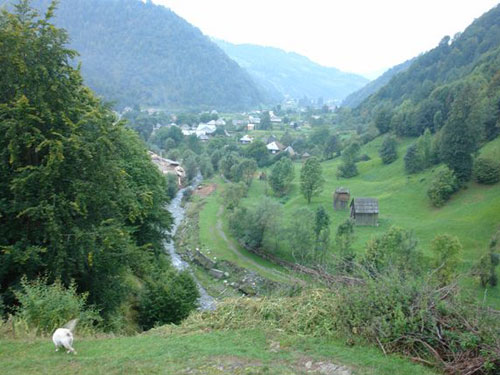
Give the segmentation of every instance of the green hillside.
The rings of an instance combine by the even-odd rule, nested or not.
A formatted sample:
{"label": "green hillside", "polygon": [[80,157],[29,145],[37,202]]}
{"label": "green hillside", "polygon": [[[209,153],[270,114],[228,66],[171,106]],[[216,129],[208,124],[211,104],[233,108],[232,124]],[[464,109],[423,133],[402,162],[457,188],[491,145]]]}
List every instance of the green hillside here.
{"label": "green hillside", "polygon": [[[250,76],[196,28],[165,7],[137,0],[64,0],[59,3],[54,24],[67,30],[70,37],[70,47],[79,53],[77,60],[82,62],[81,70],[86,84],[108,101],[117,102],[120,107],[135,105],[175,108],[211,108],[240,109],[256,106],[266,100],[265,95],[256,86]],[[47,7],[49,0],[37,0],[32,3],[43,10]]]}
{"label": "green hillside", "polygon": [[406,61],[391,68],[382,74],[381,76],[370,82],[360,89],[347,96],[342,103],[342,106],[353,108],[357,107],[360,104],[367,98],[371,95],[375,93],[389,82],[393,77],[399,73],[404,71],[409,68],[414,59],[411,59]]}
{"label": "green hillside", "polygon": [[[336,188],[342,186],[350,189],[351,197],[372,197],[380,199],[379,227],[356,227],[354,247],[359,254],[363,254],[368,240],[387,231],[392,225],[413,231],[424,254],[431,256],[429,249],[431,241],[438,234],[447,233],[458,237],[463,246],[461,273],[466,274],[477,260],[486,253],[488,244],[492,235],[500,226],[500,184],[486,186],[471,182],[468,187],[457,194],[442,208],[434,208],[426,194],[432,175],[440,166],[412,175],[405,174],[402,155],[412,142],[411,138],[400,139],[398,146],[399,159],[390,165],[383,165],[377,152],[383,140],[379,137],[362,148],[362,153],[368,154],[372,160],[358,163],[359,175],[350,179],[338,179],[336,174],[340,159],[322,162],[323,174],[326,180],[323,192],[318,196],[313,198],[309,206],[299,190],[299,179],[301,163],[295,163],[295,179],[288,195],[285,200],[272,197],[272,193],[266,181],[254,180],[250,188],[248,197],[243,199],[242,206],[256,205],[266,195],[283,203],[283,218],[290,218],[295,209],[302,207],[313,209],[323,205],[331,217],[331,238],[334,238],[337,226],[349,217],[349,211],[333,211],[333,193]],[[213,227],[213,217],[208,210],[215,213],[222,200],[210,197],[210,200],[201,213],[200,229]],[[226,247],[212,237],[201,235],[201,245],[216,250],[218,255],[224,259],[230,259]],[[484,146],[480,151],[481,155],[493,157],[500,155],[500,138]],[[488,300],[496,308],[500,307],[500,289],[493,288],[488,291]],[[280,254],[292,260],[286,242],[282,242]],[[484,293],[472,279],[466,279],[466,284],[473,285],[478,294]]]}
{"label": "green hillside", "polygon": [[496,6],[472,23],[463,33],[459,33],[452,38],[445,36],[437,47],[416,58],[408,69],[394,76],[390,82],[359,105],[354,111],[355,123],[375,124],[381,132],[392,131],[400,135],[418,136],[428,128],[433,132],[439,132],[449,120],[454,101],[465,91],[471,102],[471,112],[475,113],[474,124],[475,131],[481,139],[491,140],[498,134],[499,84],[500,58],[500,6]]}
{"label": "green hillside", "polygon": [[248,71],[255,81],[276,95],[289,96],[299,100],[305,96],[315,100],[320,97],[326,100],[331,99],[340,101],[349,94],[361,88],[369,81],[365,78],[355,74],[343,72],[335,68],[322,66],[297,53],[289,52],[276,48],[245,44],[236,45],[223,41],[215,40],[218,46],[222,49],[241,66]]}

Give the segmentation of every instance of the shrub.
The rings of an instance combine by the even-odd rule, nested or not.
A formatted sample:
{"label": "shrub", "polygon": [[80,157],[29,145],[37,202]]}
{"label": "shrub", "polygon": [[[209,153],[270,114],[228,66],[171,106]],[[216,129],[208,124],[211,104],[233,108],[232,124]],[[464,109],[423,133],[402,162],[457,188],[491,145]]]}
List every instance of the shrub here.
{"label": "shrub", "polygon": [[101,320],[97,310],[93,307],[85,305],[89,293],[79,294],[76,291],[76,286],[73,282],[66,288],[58,279],[52,284],[47,284],[47,279],[44,278],[28,281],[24,276],[21,281],[21,289],[15,291],[15,295],[20,304],[15,315],[24,320],[30,328],[35,329],[42,333],[51,333],[55,328],[63,326],[67,322],[72,319],[79,318],[79,327],[83,326],[90,327]]}
{"label": "shrub", "polygon": [[199,296],[199,292],[196,283],[187,271],[177,272],[173,270],[165,272],[161,272],[146,283],[146,290],[141,299],[139,311],[139,322],[143,329],[147,330],[156,325],[172,323],[177,324],[188,316],[190,312],[197,307],[197,300]]}
{"label": "shrub", "polygon": [[335,321],[335,331],[355,342],[361,338],[381,347],[386,352],[399,352],[425,363],[433,363],[451,374],[497,374],[500,367],[500,346],[498,338],[499,321],[492,313],[470,301],[464,299],[457,288],[448,286],[437,288],[435,284],[423,279],[407,277],[397,271],[384,276],[366,280],[364,284],[338,289],[338,296],[332,316]]}
{"label": "shrub", "polygon": [[446,201],[450,198],[452,194],[458,190],[458,183],[454,173],[449,168],[445,167],[445,168],[439,171],[434,177],[428,189],[427,193],[431,201],[432,205],[436,207],[440,207],[444,205]]}
{"label": "shrub", "polygon": [[475,179],[478,183],[485,184],[493,184],[500,181],[500,163],[494,160],[480,157],[475,160],[474,167],[474,175]]}
{"label": "shrub", "polygon": [[370,156],[369,155],[365,153],[365,154],[360,155],[356,160],[357,162],[362,161],[367,161],[371,160]]}

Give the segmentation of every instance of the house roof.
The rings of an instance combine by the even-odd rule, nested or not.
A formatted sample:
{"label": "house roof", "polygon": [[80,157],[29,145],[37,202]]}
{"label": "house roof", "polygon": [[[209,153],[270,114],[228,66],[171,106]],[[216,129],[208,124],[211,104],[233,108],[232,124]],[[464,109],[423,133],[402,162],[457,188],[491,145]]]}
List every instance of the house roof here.
{"label": "house roof", "polygon": [[350,205],[352,207],[354,207],[354,212],[357,214],[378,214],[379,210],[378,199],[372,198],[353,198]]}
{"label": "house roof", "polygon": [[335,193],[342,194],[348,194],[350,193],[349,189],[342,187],[338,187],[335,191]]}
{"label": "house roof", "polygon": [[266,146],[268,150],[273,151],[279,151],[283,150],[284,147],[279,142],[275,141],[270,143]]}
{"label": "house roof", "polygon": [[217,128],[216,127],[215,125],[211,125],[202,123],[200,123],[196,129],[197,133],[202,132],[203,132],[206,134],[210,134],[215,132]]}
{"label": "house roof", "polygon": [[253,138],[252,138],[248,135],[247,134],[245,135],[241,138],[240,139],[241,142],[252,142],[253,140]]}
{"label": "house roof", "polygon": [[293,146],[290,146],[286,147],[285,151],[289,153],[292,157],[293,156],[296,154],[293,148],[291,147]]}

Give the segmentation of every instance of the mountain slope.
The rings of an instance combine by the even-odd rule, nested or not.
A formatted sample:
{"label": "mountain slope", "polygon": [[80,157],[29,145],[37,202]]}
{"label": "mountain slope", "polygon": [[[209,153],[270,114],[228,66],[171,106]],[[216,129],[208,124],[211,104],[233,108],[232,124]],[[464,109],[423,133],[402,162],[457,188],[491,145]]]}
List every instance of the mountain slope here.
{"label": "mountain slope", "polygon": [[314,99],[318,98],[342,100],[345,96],[362,87],[369,81],[365,78],[355,74],[342,72],[335,68],[325,67],[315,63],[303,56],[292,52],[288,53],[280,49],[247,44],[237,45],[218,40],[214,40],[225,52],[241,66],[246,69],[257,82],[274,94],[287,95],[296,98],[308,97]]}
{"label": "mountain slope", "polygon": [[[63,0],[57,8],[55,23],[68,31],[71,39],[70,47],[79,51],[84,79],[89,86],[108,100],[117,101],[121,106],[134,104],[174,108],[194,107],[199,108],[244,108],[257,105],[264,100],[263,95],[246,72],[242,69],[196,28],[166,8],[137,0]],[[32,4],[44,10],[50,0],[36,0]]]}
{"label": "mountain slope", "polygon": [[500,107],[500,4],[474,21],[462,34],[457,34],[454,38],[444,37],[437,47],[416,58],[407,70],[394,76],[390,82],[364,101],[354,112],[358,123],[362,122],[369,123],[380,118],[398,134],[414,136],[422,134],[427,127],[434,132],[439,131],[448,120],[454,101],[464,92],[472,101],[470,113],[477,117],[475,127],[482,141],[493,139],[500,131],[499,111]]}
{"label": "mountain slope", "polygon": [[342,103],[342,106],[350,107],[353,108],[357,106],[367,98],[376,92],[381,88],[387,84],[395,75],[408,69],[414,59],[410,59],[389,69],[376,79],[371,81],[362,88],[346,97]]}

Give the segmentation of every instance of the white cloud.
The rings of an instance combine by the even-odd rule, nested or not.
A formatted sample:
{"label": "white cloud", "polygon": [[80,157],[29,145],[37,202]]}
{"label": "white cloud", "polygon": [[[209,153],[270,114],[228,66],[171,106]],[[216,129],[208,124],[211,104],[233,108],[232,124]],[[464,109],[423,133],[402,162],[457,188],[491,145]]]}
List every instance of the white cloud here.
{"label": "white cloud", "polygon": [[457,1],[453,0],[422,0],[418,1],[390,0],[367,1],[357,0],[344,1],[332,0],[178,0],[153,0],[154,3],[165,5],[197,27],[205,34],[235,43],[249,43],[277,47],[302,54],[323,65],[336,67],[343,70],[366,74],[393,66],[436,46],[443,36],[452,35],[468,26],[472,21],[497,4],[498,0]]}

